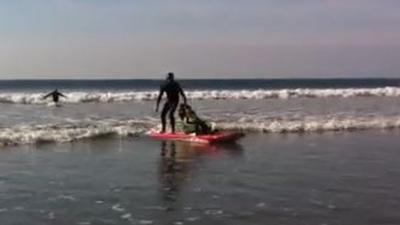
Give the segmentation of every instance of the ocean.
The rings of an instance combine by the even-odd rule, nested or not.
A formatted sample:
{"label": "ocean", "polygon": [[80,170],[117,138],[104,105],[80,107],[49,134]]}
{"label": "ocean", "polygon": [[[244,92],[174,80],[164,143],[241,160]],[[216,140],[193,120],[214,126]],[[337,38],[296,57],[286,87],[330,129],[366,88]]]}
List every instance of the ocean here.
{"label": "ocean", "polygon": [[[375,129],[391,129],[400,127],[400,86],[400,79],[332,79],[328,80],[312,79],[300,79],[298,80],[181,80],[182,84],[190,103],[201,116],[216,123],[218,128],[248,132],[281,133],[291,132],[295,133]],[[0,145],[34,144],[44,142],[66,142],[112,135],[124,137],[142,135],[151,128],[156,128],[159,123],[159,116],[154,111],[155,102],[161,80],[18,80],[16,81],[0,81],[0,127]],[[55,107],[42,98],[45,94],[57,88],[68,97],[62,100],[62,107]]]}
{"label": "ocean", "polygon": [[[206,80],[179,80],[192,106],[200,117],[215,123],[218,129],[244,132],[245,136],[235,144],[213,145],[198,145],[176,142],[161,142],[147,138],[146,131],[159,128],[159,114],[154,111],[161,80],[0,80],[0,224],[171,224],[175,225],[188,224],[350,224],[400,224],[400,195],[398,191],[400,172],[398,147],[400,143],[400,79],[251,79],[233,80],[210,79]],[[61,107],[56,107],[42,96],[56,88],[68,97],[61,99]]]}

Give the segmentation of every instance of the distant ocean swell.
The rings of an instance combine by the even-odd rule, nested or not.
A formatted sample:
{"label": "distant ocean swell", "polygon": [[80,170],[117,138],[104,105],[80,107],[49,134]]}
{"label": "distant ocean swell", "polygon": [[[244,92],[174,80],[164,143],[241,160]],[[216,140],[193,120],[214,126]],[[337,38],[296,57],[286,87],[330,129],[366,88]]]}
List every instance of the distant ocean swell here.
{"label": "distant ocean swell", "polygon": [[[63,122],[48,124],[40,124],[18,125],[0,128],[0,146],[5,146],[25,144],[56,143],[71,142],[84,139],[90,139],[108,136],[117,136],[121,137],[134,136],[144,136],[147,131],[151,129],[156,129],[160,126],[157,118],[150,118],[148,119],[89,119],[81,121],[77,120],[71,120]],[[396,129],[400,128],[400,115],[398,116],[310,116],[300,118],[293,118],[279,117],[266,119],[248,118],[241,120],[230,121],[226,119],[216,119],[216,127],[222,130],[231,130],[245,132],[284,133],[324,132],[331,131],[345,131],[375,129]]]}
{"label": "distant ocean swell", "polygon": [[[185,92],[188,98],[197,100],[216,99],[277,99],[302,98],[340,98],[363,97],[400,97],[400,88],[396,87],[385,87],[381,88],[353,88],[331,89],[307,89],[309,88],[271,90],[267,89],[249,90],[192,90]],[[107,92],[94,91],[88,92],[81,92],[71,92],[65,93],[68,98],[62,100],[65,102],[70,103],[84,103],[88,102],[99,103],[121,102],[138,101],[145,101],[156,100],[159,91],[155,91]],[[43,99],[44,93],[32,93],[16,92],[14,93],[0,93],[0,103],[23,104],[45,104],[47,101]]]}

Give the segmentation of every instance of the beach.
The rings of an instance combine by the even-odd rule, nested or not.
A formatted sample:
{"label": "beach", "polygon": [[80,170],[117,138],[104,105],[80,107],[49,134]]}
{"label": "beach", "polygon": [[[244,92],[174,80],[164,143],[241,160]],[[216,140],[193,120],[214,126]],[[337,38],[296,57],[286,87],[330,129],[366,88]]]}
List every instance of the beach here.
{"label": "beach", "polygon": [[[290,82],[270,80],[236,80],[226,82],[211,80],[182,82],[191,105],[202,118],[213,123],[222,131],[242,132],[245,136],[236,142],[212,145],[153,140],[146,133],[152,129],[159,129],[160,118],[154,109],[160,81],[16,81],[0,81],[0,146],[0,220],[2,224],[78,224],[82,225],[115,224],[288,224],[320,225],[325,224],[351,225],[358,224],[372,225],[399,224],[400,196],[398,192],[400,168],[398,164],[400,135],[400,106],[398,80],[367,80],[338,80],[290,80]],[[41,98],[56,85],[67,96],[58,107]]]}
{"label": "beach", "polygon": [[0,1],[0,225],[400,225],[400,25],[400,1],[388,0],[341,1],[337,0],[265,1],[212,1],[78,0],[34,1]]}

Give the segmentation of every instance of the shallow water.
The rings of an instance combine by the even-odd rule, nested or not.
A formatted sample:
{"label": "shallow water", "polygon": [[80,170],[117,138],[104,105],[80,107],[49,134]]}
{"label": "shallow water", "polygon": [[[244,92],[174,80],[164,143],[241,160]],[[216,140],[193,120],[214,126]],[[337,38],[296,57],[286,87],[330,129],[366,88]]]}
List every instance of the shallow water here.
{"label": "shallow water", "polygon": [[[397,190],[400,183],[399,151],[400,121],[400,91],[397,80],[353,80],[255,81],[206,81],[186,81],[194,86],[188,89],[189,102],[201,117],[214,122],[219,129],[242,130],[246,135],[238,144],[210,146],[154,141],[145,136],[145,132],[159,125],[159,115],[154,112],[155,98],[159,81],[112,81],[41,81],[35,82],[25,81],[9,86],[9,82],[1,82],[0,113],[0,224],[78,224],[82,225],[95,224],[247,224],[320,225],[324,224],[353,225],[400,224],[400,195]],[[64,100],[61,107],[48,106],[40,97],[56,84],[61,84],[69,98]]]}
{"label": "shallow water", "polygon": [[[218,129],[265,133],[307,133],[339,131],[400,129],[400,91],[398,79],[323,79],[247,80],[180,80],[190,103],[200,117],[215,123]],[[26,80],[11,81],[0,81],[0,147],[16,145],[36,144],[46,142],[60,143],[114,136],[118,137],[143,136],[149,129],[157,129],[159,124],[159,115],[153,111],[158,93],[158,88],[162,81],[158,80]],[[68,98],[62,98],[61,108],[50,103],[50,99],[43,99],[44,95],[57,86]]]}
{"label": "shallow water", "polygon": [[236,145],[206,146],[175,142],[158,142],[144,137],[122,138],[101,138],[71,143],[31,145],[3,148],[0,152],[0,221],[4,224],[197,224],[330,224],[350,225],[400,224],[400,196],[398,189],[400,178],[399,151],[400,133],[396,131],[372,131],[359,132],[311,134],[249,134]]}
{"label": "shallow water", "polygon": [[[237,130],[245,132],[284,133],[290,132],[295,133],[304,133],[374,129],[378,130],[387,129],[400,129],[400,98],[388,97],[357,97],[355,98],[331,98],[325,99],[321,98],[275,99],[261,99],[193,100],[189,101],[200,117],[216,123],[217,128],[222,129]],[[64,104],[60,107],[47,107],[42,105],[5,104],[0,102],[0,146],[21,145],[48,142],[65,142],[109,136],[125,137],[130,136],[143,136],[147,130],[156,128],[159,124],[159,115],[154,112],[155,101],[136,101],[132,102]]]}

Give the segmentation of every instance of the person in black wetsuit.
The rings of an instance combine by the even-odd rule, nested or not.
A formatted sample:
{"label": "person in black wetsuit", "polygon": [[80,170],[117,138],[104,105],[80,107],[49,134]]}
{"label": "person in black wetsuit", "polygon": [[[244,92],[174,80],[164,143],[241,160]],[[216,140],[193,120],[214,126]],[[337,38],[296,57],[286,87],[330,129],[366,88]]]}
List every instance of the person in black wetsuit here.
{"label": "person in black wetsuit", "polygon": [[66,96],[59,92],[58,91],[56,88],[54,91],[49,93],[42,98],[45,99],[51,96],[53,100],[54,103],[58,103],[59,102],[59,98],[60,96],[66,98],[67,98]]}
{"label": "person in black wetsuit", "polygon": [[165,83],[161,85],[159,94],[157,100],[156,108],[156,112],[158,112],[160,102],[164,93],[165,92],[167,96],[167,100],[164,105],[161,114],[162,128],[161,132],[164,133],[166,129],[166,117],[169,112],[169,116],[171,127],[171,132],[174,133],[175,131],[175,119],[174,114],[176,110],[179,103],[179,95],[182,95],[184,103],[185,105],[186,103],[186,97],[182,89],[179,84],[179,83],[174,80],[174,74],[172,73],[168,73],[167,76],[166,81]]}

